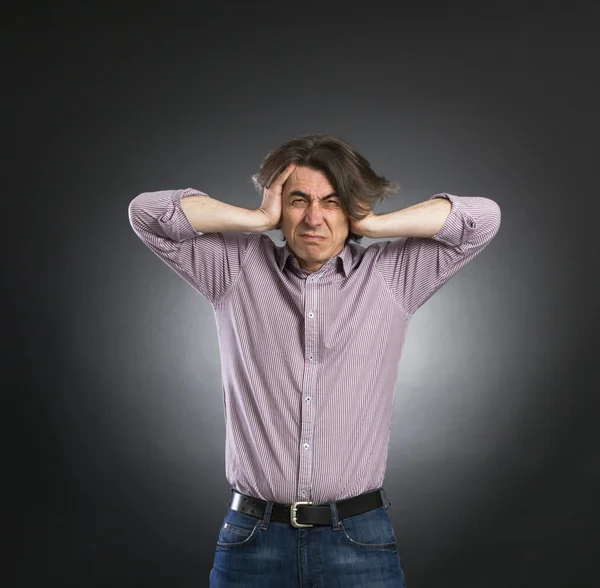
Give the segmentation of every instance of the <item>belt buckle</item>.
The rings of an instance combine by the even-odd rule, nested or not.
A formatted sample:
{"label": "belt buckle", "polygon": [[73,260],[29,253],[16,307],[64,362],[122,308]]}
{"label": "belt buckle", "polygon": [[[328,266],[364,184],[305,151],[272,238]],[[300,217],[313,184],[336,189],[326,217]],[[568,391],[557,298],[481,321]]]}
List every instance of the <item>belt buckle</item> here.
{"label": "belt buckle", "polygon": [[290,509],[290,518],[292,526],[298,528],[309,527],[313,527],[313,524],[306,524],[298,523],[296,518],[297,512],[297,505],[311,505],[314,503],[311,501],[296,501],[291,504]]}

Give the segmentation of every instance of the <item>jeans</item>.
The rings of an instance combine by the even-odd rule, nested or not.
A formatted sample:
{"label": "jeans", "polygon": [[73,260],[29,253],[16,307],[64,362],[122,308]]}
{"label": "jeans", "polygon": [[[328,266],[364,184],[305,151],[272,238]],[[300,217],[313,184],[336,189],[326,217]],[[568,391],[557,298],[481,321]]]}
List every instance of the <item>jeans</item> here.
{"label": "jeans", "polygon": [[406,582],[401,566],[395,535],[387,510],[389,504],[339,521],[335,502],[329,502],[332,513],[332,525],[317,525],[307,528],[296,528],[284,523],[270,521],[272,503],[268,502],[263,520],[228,508],[219,532],[213,566],[209,576],[211,588],[406,588]]}

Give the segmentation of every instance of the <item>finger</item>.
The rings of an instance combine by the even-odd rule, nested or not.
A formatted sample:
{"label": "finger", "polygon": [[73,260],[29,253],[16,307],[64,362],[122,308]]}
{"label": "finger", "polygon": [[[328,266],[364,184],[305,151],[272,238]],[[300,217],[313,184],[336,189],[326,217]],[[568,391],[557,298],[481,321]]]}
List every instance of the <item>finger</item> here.
{"label": "finger", "polygon": [[291,163],[293,164],[288,165],[284,170],[279,176],[276,182],[279,184],[283,185],[287,179],[293,172],[296,167],[296,163]]}

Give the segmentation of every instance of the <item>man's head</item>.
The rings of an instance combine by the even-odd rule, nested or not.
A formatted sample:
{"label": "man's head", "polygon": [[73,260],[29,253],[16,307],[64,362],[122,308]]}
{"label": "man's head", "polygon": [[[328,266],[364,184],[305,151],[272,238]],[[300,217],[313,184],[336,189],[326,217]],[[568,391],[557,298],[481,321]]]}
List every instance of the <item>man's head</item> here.
{"label": "man's head", "polygon": [[[341,199],[323,172],[299,165],[293,172],[283,186],[282,197],[282,206],[281,229],[289,248],[298,260],[300,266],[311,272],[316,271],[328,260],[341,252],[349,234],[349,217],[341,205]],[[322,238],[317,240],[305,238],[308,234]]]}
{"label": "man's head", "polygon": [[[302,267],[310,271],[316,271],[329,259],[337,255],[350,239],[360,244],[362,236],[350,232],[350,218],[362,219],[371,212],[375,203],[388,197],[398,190],[399,186],[374,173],[369,163],[352,145],[342,139],[326,134],[300,136],[287,142],[268,153],[257,173],[252,176],[252,181],[261,195],[290,163],[296,163],[297,167],[284,184],[282,194],[282,213],[280,226],[284,239]],[[301,236],[305,233],[323,236],[323,241],[309,241]]]}

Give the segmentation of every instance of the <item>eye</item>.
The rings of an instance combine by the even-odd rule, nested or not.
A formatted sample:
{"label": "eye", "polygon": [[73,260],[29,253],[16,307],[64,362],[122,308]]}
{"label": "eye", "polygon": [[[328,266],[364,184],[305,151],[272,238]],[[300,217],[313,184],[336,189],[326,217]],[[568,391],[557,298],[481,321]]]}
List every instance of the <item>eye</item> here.
{"label": "eye", "polygon": [[[339,202],[334,200],[329,200],[331,199],[324,201],[328,204],[332,204],[337,207],[338,205],[339,207]],[[293,204],[297,203],[298,202],[304,203],[307,202],[303,199],[294,199],[290,202]]]}

